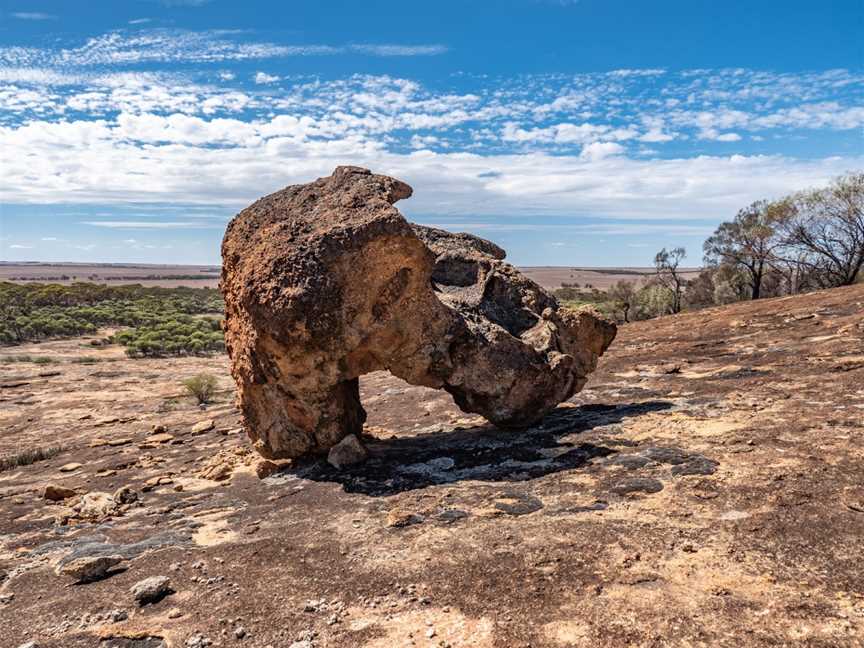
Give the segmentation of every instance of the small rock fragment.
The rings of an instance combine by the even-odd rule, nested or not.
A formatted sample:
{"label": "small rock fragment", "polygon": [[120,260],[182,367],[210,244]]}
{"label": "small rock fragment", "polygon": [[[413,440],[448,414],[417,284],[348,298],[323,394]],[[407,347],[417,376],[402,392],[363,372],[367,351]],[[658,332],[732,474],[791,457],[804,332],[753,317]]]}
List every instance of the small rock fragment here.
{"label": "small rock fragment", "polygon": [[230,478],[233,472],[233,467],[228,461],[217,461],[210,464],[203,469],[199,475],[201,478],[215,481],[222,481]]}
{"label": "small rock fragment", "polygon": [[170,584],[170,579],[165,576],[154,576],[142,580],[134,584],[130,590],[135,600],[142,606],[151,603],[157,602],[166,596],[171,593]]}
{"label": "small rock fragment", "polygon": [[347,436],[329,450],[327,459],[328,463],[337,469],[364,461],[368,457],[368,452],[357,437],[358,436],[352,434]]}
{"label": "small rock fragment", "polygon": [[78,558],[59,564],[55,570],[55,574],[70,577],[76,582],[83,583],[91,582],[105,578],[109,569],[119,564],[124,560],[122,556],[118,555],[112,555],[108,556],[86,556]]}
{"label": "small rock fragment", "polygon": [[279,465],[267,459],[258,461],[255,465],[255,471],[260,480],[272,475],[279,471],[280,467]]}
{"label": "small rock fragment", "polygon": [[144,483],[141,490],[145,492],[151,491],[157,487],[163,485],[169,485],[173,483],[173,479],[167,476],[163,475],[148,479]]}
{"label": "small rock fragment", "polygon": [[132,504],[138,500],[138,495],[130,486],[121,486],[113,495],[113,499],[120,504]]}
{"label": "small rock fragment", "polygon": [[193,425],[191,429],[191,434],[200,434],[212,430],[215,426],[215,422],[211,419],[201,421]]}
{"label": "small rock fragment", "polygon": [[75,490],[61,485],[53,484],[46,485],[42,495],[43,499],[50,501],[61,501],[68,498],[73,497],[77,494]]}
{"label": "small rock fragment", "polygon": [[388,512],[387,522],[387,526],[393,528],[400,528],[409,526],[415,524],[422,523],[424,520],[423,516],[413,513],[396,509],[395,509]]}
{"label": "small rock fragment", "polygon": [[110,618],[113,623],[118,623],[124,621],[128,619],[128,613],[124,610],[119,609],[115,609],[110,612]]}
{"label": "small rock fragment", "polygon": [[72,472],[77,470],[81,468],[83,464],[72,462],[64,465],[59,468],[59,472]]}

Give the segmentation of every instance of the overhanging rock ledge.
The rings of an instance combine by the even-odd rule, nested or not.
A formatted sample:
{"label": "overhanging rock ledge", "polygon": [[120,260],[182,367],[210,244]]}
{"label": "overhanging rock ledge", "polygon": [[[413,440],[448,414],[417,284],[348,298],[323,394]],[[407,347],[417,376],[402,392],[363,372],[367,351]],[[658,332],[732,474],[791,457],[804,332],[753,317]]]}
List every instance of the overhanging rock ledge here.
{"label": "overhanging rock ledge", "polygon": [[447,390],[463,411],[477,413],[500,427],[517,428],[533,424],[559,403],[581,389],[616,334],[616,325],[590,308],[574,310],[559,306],[550,294],[503,261],[506,252],[491,242],[468,234],[456,234],[409,223],[393,205],[413,192],[406,183],[356,167],[338,167],[331,176],[306,184],[291,186],[256,201],[231,220],[222,243],[222,290],[226,301],[225,335],[246,429],[259,453],[269,458],[284,459],[325,452],[346,436],[360,433],[366,416],[359,398],[359,375],[384,369],[412,384]]}

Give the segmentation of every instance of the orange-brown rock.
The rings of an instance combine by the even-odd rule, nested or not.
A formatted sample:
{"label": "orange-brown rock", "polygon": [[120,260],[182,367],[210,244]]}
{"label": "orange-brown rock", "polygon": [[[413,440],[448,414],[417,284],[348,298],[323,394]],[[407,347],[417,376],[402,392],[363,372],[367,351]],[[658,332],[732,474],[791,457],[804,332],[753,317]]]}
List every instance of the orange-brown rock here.
{"label": "orange-brown rock", "polygon": [[325,452],[349,434],[360,434],[366,416],[359,399],[358,376],[384,369],[410,383],[447,390],[463,411],[478,413],[501,427],[527,427],[581,388],[615,335],[615,326],[594,311],[561,309],[552,296],[503,261],[504,251],[484,239],[409,224],[392,204],[411,195],[412,189],[404,182],[355,167],[338,167],[332,176],[304,185],[291,186],[263,198],[241,212],[230,223],[223,242],[222,289],[226,300],[225,338],[247,431],[259,452],[267,458],[293,458],[311,452]]}

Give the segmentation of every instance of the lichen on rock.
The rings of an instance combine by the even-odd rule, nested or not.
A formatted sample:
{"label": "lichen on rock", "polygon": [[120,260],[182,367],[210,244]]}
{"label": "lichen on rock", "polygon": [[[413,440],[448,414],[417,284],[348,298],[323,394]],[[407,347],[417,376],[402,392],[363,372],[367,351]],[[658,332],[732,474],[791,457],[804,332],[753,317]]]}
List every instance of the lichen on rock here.
{"label": "lichen on rock", "polygon": [[412,194],[406,183],[356,167],[338,167],[331,176],[303,185],[293,185],[259,200],[238,214],[229,225],[223,243],[222,289],[226,303],[225,334],[246,429],[259,453],[271,459],[295,458],[307,453],[324,453],[348,435],[361,433],[366,416],[359,398],[359,376],[384,369],[409,383],[447,390],[462,410],[480,414],[499,427],[529,426],[580,389],[617,332],[614,324],[592,309],[571,310],[559,306],[551,295],[505,262],[503,249],[478,237],[409,224],[393,205]]}

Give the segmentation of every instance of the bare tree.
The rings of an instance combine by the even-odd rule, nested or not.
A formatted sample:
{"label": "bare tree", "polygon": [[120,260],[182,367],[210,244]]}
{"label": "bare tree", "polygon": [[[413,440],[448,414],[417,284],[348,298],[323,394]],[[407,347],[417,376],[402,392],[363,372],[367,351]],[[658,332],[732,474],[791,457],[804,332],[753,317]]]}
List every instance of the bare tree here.
{"label": "bare tree", "polygon": [[795,262],[806,270],[809,277],[821,287],[850,285],[856,282],[864,266],[864,173],[856,173],[836,178],[829,187],[797,194],[778,204],[775,214],[775,220],[788,250],[787,258],[797,252]]}
{"label": "bare tree", "polygon": [[672,293],[672,299],[671,310],[673,314],[681,311],[683,289],[687,282],[681,275],[679,268],[681,262],[686,256],[686,250],[681,246],[668,251],[664,248],[656,254],[654,262],[658,282]]}
{"label": "bare tree", "polygon": [[739,211],[733,221],[721,223],[713,235],[706,240],[703,247],[705,264],[715,267],[721,264],[726,264],[742,268],[748,275],[752,299],[760,299],[764,275],[781,244],[772,224],[772,217],[778,208],[766,201],[758,201]]}

